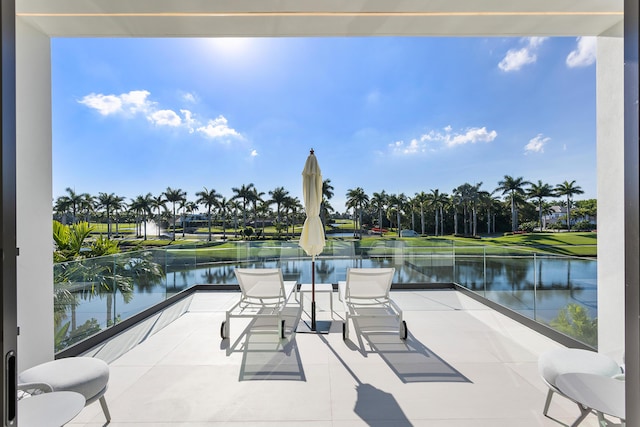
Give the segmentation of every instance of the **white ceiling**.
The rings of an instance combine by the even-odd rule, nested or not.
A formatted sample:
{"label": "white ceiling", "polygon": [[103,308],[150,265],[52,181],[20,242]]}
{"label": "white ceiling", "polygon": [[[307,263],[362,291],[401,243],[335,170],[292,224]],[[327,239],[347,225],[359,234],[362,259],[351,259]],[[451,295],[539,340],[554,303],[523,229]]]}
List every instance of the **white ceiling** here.
{"label": "white ceiling", "polygon": [[351,36],[414,35],[437,36],[541,36],[622,35],[623,0],[17,0],[16,15],[50,36],[72,37],[76,36],[89,37],[100,36],[123,37],[277,36]]}

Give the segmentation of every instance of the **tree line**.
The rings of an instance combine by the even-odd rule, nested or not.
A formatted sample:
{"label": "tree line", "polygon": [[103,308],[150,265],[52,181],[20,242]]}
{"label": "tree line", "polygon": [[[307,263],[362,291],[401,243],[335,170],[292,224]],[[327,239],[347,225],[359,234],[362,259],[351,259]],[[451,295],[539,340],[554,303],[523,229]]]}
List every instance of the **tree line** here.
{"label": "tree line", "polygon": [[[408,196],[403,193],[391,194],[383,190],[369,195],[360,187],[349,189],[346,194],[345,208],[354,222],[354,234],[369,229],[396,228],[399,236],[402,229],[411,229],[423,235],[430,234],[437,236],[448,234],[476,236],[482,232],[515,231],[537,227],[543,229],[543,217],[551,213],[552,206],[564,206],[564,226],[570,231],[576,218],[597,216],[596,200],[574,201],[574,196],[585,193],[574,181],[565,181],[554,186],[541,181],[531,182],[523,178],[505,175],[492,190],[482,189],[483,182],[473,184],[465,183],[457,187],[449,194],[433,189]],[[266,224],[274,225],[278,234],[294,235],[296,225],[304,221],[304,206],[283,187],[278,187],[265,193],[258,190],[253,183],[231,188],[234,196],[227,198],[214,189],[205,188],[195,193],[195,200],[188,200],[186,190],[169,187],[157,196],[149,193],[128,200],[113,193],[100,193],[96,196],[66,188],[66,194],[55,199],[53,209],[55,218],[62,222],[99,221],[107,224],[107,238],[111,239],[113,223],[118,236],[118,224],[122,222],[135,222],[136,234],[147,239],[146,225],[150,219],[173,230],[171,238],[176,239],[176,218],[180,218],[183,238],[187,216],[203,211],[208,229],[208,240],[212,240],[213,225],[222,226],[223,238],[227,237],[227,229],[242,230],[248,236],[255,229],[264,231]],[[325,227],[329,218],[345,216],[336,211],[330,203],[335,193],[330,179],[324,179],[322,192],[321,219]]]}

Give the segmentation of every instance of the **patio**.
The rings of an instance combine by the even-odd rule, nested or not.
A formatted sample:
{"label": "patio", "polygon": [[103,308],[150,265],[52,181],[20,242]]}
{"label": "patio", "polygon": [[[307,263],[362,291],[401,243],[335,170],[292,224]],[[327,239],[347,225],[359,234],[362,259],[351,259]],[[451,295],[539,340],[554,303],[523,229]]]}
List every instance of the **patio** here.
{"label": "patio", "polygon": [[[168,426],[299,426],[554,426],[570,424],[579,414],[576,405],[561,397],[555,396],[549,410],[555,421],[541,415],[547,389],[537,373],[537,358],[540,353],[560,345],[455,290],[426,290],[422,291],[392,291],[392,297],[403,309],[409,329],[409,338],[403,343],[396,333],[368,333],[365,327],[352,329],[350,341],[342,341],[341,304],[334,293],[335,318],[330,334],[290,333],[300,310],[292,296],[287,319],[287,339],[280,341],[274,333],[260,334],[244,330],[240,321],[231,325],[231,340],[221,341],[219,327],[227,307],[237,300],[238,292],[197,292],[91,351],[90,355],[106,360],[111,365],[111,380],[106,396],[112,415],[111,427],[139,425]],[[103,426],[105,421],[99,405],[93,404],[84,409],[68,426]],[[330,319],[325,294],[318,294],[318,320]],[[580,426],[597,426],[595,415],[590,415]]]}

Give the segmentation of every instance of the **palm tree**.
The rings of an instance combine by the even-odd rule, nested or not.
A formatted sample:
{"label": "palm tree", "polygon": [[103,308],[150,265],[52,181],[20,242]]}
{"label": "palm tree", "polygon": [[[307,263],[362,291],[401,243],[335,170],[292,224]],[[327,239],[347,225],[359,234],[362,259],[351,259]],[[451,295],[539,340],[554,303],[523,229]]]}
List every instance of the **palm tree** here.
{"label": "palm tree", "polygon": [[242,202],[243,220],[243,227],[245,227],[247,222],[246,213],[247,203],[251,200],[253,196],[254,185],[255,184],[251,183],[247,185],[243,185],[238,188],[235,187],[231,189],[236,194],[232,199],[238,200],[239,198]]}
{"label": "palm tree", "polygon": [[468,234],[468,226],[470,222],[468,217],[470,209],[471,202],[473,198],[473,194],[474,190],[472,185],[468,183],[464,183],[453,190],[453,193],[457,196],[456,198],[458,205],[462,207],[463,219],[463,233],[466,237]]}
{"label": "palm tree", "polygon": [[407,198],[405,194],[401,193],[397,195],[389,195],[389,211],[395,211],[396,216],[397,220],[397,229],[398,237],[401,237],[402,210],[403,210],[407,202]]}
{"label": "palm tree", "polygon": [[331,184],[331,179],[324,179],[322,187],[322,200],[320,208],[321,220],[323,226],[323,230],[325,233],[326,238],[326,214],[332,210],[329,200],[333,197],[334,193],[334,188]]}
{"label": "palm tree", "polygon": [[571,226],[570,221],[571,213],[572,197],[577,194],[583,194],[584,192],[580,186],[575,185],[576,180],[570,181],[572,182],[564,181],[563,183],[556,186],[555,191],[558,196],[566,196],[567,210],[567,223],[568,231],[571,231]]}
{"label": "palm tree", "polygon": [[483,194],[488,194],[487,192],[479,190],[483,182],[479,182],[472,186],[469,196],[469,200],[471,209],[471,216],[472,226],[471,228],[472,236],[478,236],[477,227],[477,209],[481,198]]}
{"label": "palm tree", "polygon": [[84,213],[84,219],[87,223],[91,224],[91,214],[95,212],[95,202],[94,197],[87,193],[83,193],[79,206],[79,210]]}
{"label": "palm tree", "polygon": [[111,209],[113,206],[116,197],[114,193],[107,194],[107,193],[100,192],[97,198],[96,205],[97,208],[104,208],[105,210],[107,222],[107,239],[111,239]]}
{"label": "palm tree", "polygon": [[[324,219],[330,216],[332,212],[335,212],[335,210],[329,201],[325,198],[324,197],[321,206],[321,215]],[[323,229],[325,233],[325,239],[326,237],[326,225],[327,224],[323,223]]]}
{"label": "palm tree", "polygon": [[295,238],[295,224],[297,217],[298,212],[304,208],[297,197],[287,197],[283,204],[285,215],[287,218],[287,233],[288,231],[288,225],[290,221],[292,225],[292,238]]}
{"label": "palm tree", "polygon": [[186,197],[187,193],[180,189],[173,189],[168,186],[164,193],[167,201],[168,202],[172,203],[172,208],[173,214],[172,218],[173,230],[172,240],[175,241],[176,219],[176,203],[183,201]]}
{"label": "palm tree", "polygon": [[187,220],[187,215],[198,211],[197,204],[191,201],[183,200],[180,205],[180,209],[182,210],[182,236],[184,240],[185,235]]}
{"label": "palm tree", "polygon": [[146,227],[147,215],[151,214],[151,205],[153,197],[151,193],[148,193],[144,196],[140,195],[135,198],[137,199],[131,199],[130,208],[136,215],[136,230],[138,227],[138,218],[140,218],[140,223],[144,225],[144,240],[147,240],[147,229]]}
{"label": "palm tree", "polygon": [[508,194],[511,196],[511,214],[512,232],[516,231],[518,227],[518,214],[516,200],[517,199],[516,195],[524,196],[525,194],[524,186],[532,183],[524,180],[522,177],[514,178],[508,175],[505,175],[503,180],[499,181],[496,191],[501,191],[503,195]]}
{"label": "palm tree", "polygon": [[270,217],[272,213],[271,209],[270,208],[270,201],[268,200],[261,200],[258,206],[257,210],[258,214],[262,221],[261,222],[261,230],[260,235],[264,237],[265,227],[265,219]]}
{"label": "palm tree", "polygon": [[415,219],[416,208],[418,204],[418,203],[415,198],[408,198],[408,201],[406,206],[409,210],[409,212],[411,216],[411,230],[415,231]]}
{"label": "palm tree", "polygon": [[196,196],[199,196],[195,203],[201,204],[207,208],[208,228],[208,241],[212,240],[211,226],[211,222],[212,208],[217,207],[219,202],[218,201],[222,196],[214,189],[208,190],[205,186],[203,191],[196,192]]}
{"label": "palm tree", "polygon": [[346,195],[347,199],[346,204],[345,204],[347,208],[354,208],[354,236],[359,224],[360,236],[362,236],[362,215],[363,209],[367,206],[369,202],[369,198],[361,187],[356,187],[358,188],[348,190]]}
{"label": "palm tree", "polygon": [[151,209],[157,209],[156,225],[157,227],[158,237],[160,237],[160,222],[162,214],[160,209],[166,210],[166,204],[167,200],[164,197],[164,193],[162,193],[157,196],[152,198],[151,205]]}
{"label": "palm tree", "polygon": [[72,216],[72,223],[77,223],[77,214],[79,209],[86,199],[87,193],[83,193],[77,194],[72,188],[68,187],[64,190],[69,194],[66,196],[62,196],[58,198],[57,204],[71,210]]}
{"label": "palm tree", "polygon": [[450,196],[448,201],[449,205],[453,207],[454,215],[454,235],[458,235],[458,207],[462,204],[462,200],[460,195],[456,192],[456,189],[454,189],[451,196]]}
{"label": "palm tree", "polygon": [[218,212],[220,213],[222,221],[223,235],[223,239],[226,240],[226,216],[229,211],[231,207],[232,202],[224,197],[221,197],[218,202]]}
{"label": "palm tree", "polygon": [[114,211],[116,223],[116,228],[115,233],[116,237],[119,237],[119,217],[120,217],[119,213],[122,211],[127,209],[127,205],[125,202],[125,198],[121,196],[116,196],[112,202],[112,206]]}
{"label": "palm tree", "polygon": [[442,193],[437,189],[431,189],[429,194],[427,195],[428,199],[428,205],[433,207],[435,215],[435,236],[438,236],[438,232],[440,228],[440,235],[443,235],[443,212],[444,206],[448,200],[448,196],[446,193]]}
{"label": "palm tree", "polygon": [[61,197],[56,198],[53,209],[54,213],[58,215],[62,224],[66,224],[66,218],[69,208],[69,204],[65,197],[61,195]]}
{"label": "palm tree", "polygon": [[[543,220],[546,216],[551,215],[554,213],[553,206],[553,204],[548,202],[543,202],[541,206],[542,216],[543,214]],[[543,221],[543,226],[542,227],[546,229],[546,221]]]}
{"label": "palm tree", "polygon": [[389,197],[383,189],[381,192],[374,192],[370,201],[371,205],[377,210],[378,218],[378,226],[380,230],[380,234],[382,237],[382,227],[383,213],[388,203]]}
{"label": "palm tree", "polygon": [[553,190],[549,184],[544,183],[540,180],[536,183],[531,183],[530,187],[527,191],[527,197],[531,199],[536,199],[539,213],[539,222],[540,232],[543,228],[542,220],[543,214],[543,205],[545,197],[552,197],[556,195]]}
{"label": "palm tree", "polygon": [[[136,230],[135,233],[135,238],[140,237],[140,205],[138,199],[129,199],[129,213],[133,215]],[[138,196],[139,198],[143,196]]]}
{"label": "palm tree", "polygon": [[269,202],[272,204],[276,204],[277,227],[278,231],[281,224],[281,208],[289,196],[289,192],[282,187],[278,187],[273,190],[269,191],[271,198]]}
{"label": "palm tree", "polygon": [[237,237],[238,227],[238,210],[241,209],[241,205],[233,198],[229,200],[228,205],[228,211],[232,212],[233,213],[234,221],[234,237]]}
{"label": "palm tree", "polygon": [[420,209],[421,227],[421,234],[424,235],[426,234],[425,223],[425,214],[424,209],[426,204],[427,205],[429,201],[429,195],[423,191],[415,194],[414,200],[417,205]]}
{"label": "palm tree", "polygon": [[495,233],[495,211],[499,210],[500,204],[500,200],[491,193],[485,191],[481,191],[479,199],[479,206],[484,209],[485,209],[486,213],[487,229],[487,234],[491,234],[492,227]]}
{"label": "palm tree", "polygon": [[258,224],[258,202],[263,202],[262,196],[264,196],[265,192],[258,192],[256,188],[254,187],[251,192],[250,201],[251,202],[253,206],[254,220],[254,228],[258,229],[257,228]]}

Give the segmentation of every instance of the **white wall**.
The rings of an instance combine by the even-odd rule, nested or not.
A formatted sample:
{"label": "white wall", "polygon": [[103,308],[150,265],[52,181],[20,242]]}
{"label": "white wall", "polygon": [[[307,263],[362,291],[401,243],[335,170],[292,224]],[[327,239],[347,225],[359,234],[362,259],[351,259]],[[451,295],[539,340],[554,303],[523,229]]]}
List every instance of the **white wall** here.
{"label": "white wall", "polygon": [[598,251],[598,348],[600,352],[610,355],[620,362],[624,351],[624,294],[625,247],[624,234],[624,133],[623,41],[622,37],[599,37],[597,45],[596,91],[597,107],[597,145]]}
{"label": "white wall", "polygon": [[18,369],[23,370],[41,362],[52,360],[54,356],[53,303],[52,214],[52,140],[50,38],[17,18],[16,22],[17,150],[17,244],[20,252],[17,261],[17,317],[20,334],[18,338]]}

